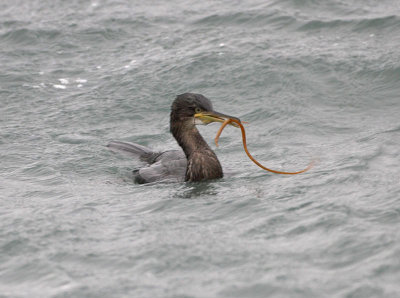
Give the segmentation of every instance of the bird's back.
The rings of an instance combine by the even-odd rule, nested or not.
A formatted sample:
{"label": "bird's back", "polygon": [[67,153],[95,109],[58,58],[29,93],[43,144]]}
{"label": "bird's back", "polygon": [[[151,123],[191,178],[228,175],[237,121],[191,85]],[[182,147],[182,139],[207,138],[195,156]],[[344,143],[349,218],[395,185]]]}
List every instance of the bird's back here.
{"label": "bird's back", "polygon": [[182,150],[172,150],[161,152],[154,151],[147,147],[138,144],[116,141],[112,141],[107,146],[110,150],[122,152],[139,159],[147,163],[147,165],[135,171],[134,172],[136,182],[141,183],[147,183],[163,181],[168,182],[180,182],[185,180],[185,176],[187,164],[186,156]]}
{"label": "bird's back", "polygon": [[135,178],[136,182],[141,183],[148,183],[161,181],[168,182],[181,182],[185,181],[185,176],[187,164],[187,159],[182,150],[171,150],[160,153],[155,159],[153,163],[139,169],[135,174]]}

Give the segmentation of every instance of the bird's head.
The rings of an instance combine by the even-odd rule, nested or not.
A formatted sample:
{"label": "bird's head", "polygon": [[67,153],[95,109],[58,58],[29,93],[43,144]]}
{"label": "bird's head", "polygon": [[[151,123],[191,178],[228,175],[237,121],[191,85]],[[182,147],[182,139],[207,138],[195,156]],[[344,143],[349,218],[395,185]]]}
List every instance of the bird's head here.
{"label": "bird's head", "polygon": [[[213,122],[219,122],[223,123],[227,119],[235,119],[241,121],[236,117],[224,114],[214,111],[211,103],[209,99],[204,96],[200,94],[188,93],[183,93],[185,94],[178,95],[174,101],[171,107],[171,126],[176,123],[186,123],[194,125],[206,125]],[[238,126],[235,122],[232,122],[229,124],[238,127]]]}

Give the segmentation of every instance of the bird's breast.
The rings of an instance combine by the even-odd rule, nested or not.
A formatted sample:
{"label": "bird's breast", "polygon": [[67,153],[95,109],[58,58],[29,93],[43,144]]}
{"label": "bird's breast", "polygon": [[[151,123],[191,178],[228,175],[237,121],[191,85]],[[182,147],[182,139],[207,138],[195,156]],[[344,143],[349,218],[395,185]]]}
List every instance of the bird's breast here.
{"label": "bird's breast", "polygon": [[204,151],[198,151],[194,152],[188,159],[186,174],[186,181],[198,181],[214,179],[222,178],[223,176],[222,168],[218,159],[215,154],[211,151],[206,150]]}

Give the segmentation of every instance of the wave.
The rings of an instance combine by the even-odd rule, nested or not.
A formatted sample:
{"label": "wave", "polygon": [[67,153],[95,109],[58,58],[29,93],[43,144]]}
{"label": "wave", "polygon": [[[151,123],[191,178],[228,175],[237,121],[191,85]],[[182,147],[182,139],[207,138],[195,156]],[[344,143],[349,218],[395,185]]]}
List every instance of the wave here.
{"label": "wave", "polygon": [[193,21],[192,24],[197,25],[206,25],[210,26],[223,25],[229,25],[240,26],[255,25],[257,26],[268,25],[287,26],[293,24],[297,21],[295,17],[285,14],[278,10],[270,10],[263,13],[259,11],[232,12],[224,14],[214,14],[203,17]]}
{"label": "wave", "polygon": [[235,11],[231,11],[220,13],[214,13],[192,20],[189,24],[193,26],[199,26],[211,28],[220,27],[228,27],[251,28],[257,27],[264,28],[269,31],[281,31],[303,32],[328,31],[333,30],[335,34],[339,31],[362,33],[366,32],[371,34],[379,32],[381,34],[386,32],[392,35],[399,31],[400,25],[400,16],[396,15],[375,15],[371,13],[362,15],[359,15],[353,12],[342,13],[322,14],[322,15],[311,13],[311,11],[299,12],[293,9],[285,10],[281,8],[275,8],[268,7],[260,10]]}
{"label": "wave", "polygon": [[[74,39],[78,40],[82,37],[92,39],[97,39],[111,40],[126,36],[126,31],[120,28],[94,27],[87,28],[84,28],[73,32],[63,31],[55,29],[37,29],[23,28],[10,30],[0,35],[0,42],[4,42],[10,44],[26,45],[39,44],[45,42],[52,42],[60,40],[65,44],[67,40],[73,41]],[[73,45],[68,42],[69,47]]]}
{"label": "wave", "polygon": [[41,40],[54,40],[61,35],[61,31],[53,29],[38,29],[18,28],[20,29],[15,29],[7,31],[7,32],[0,35],[0,41],[11,42],[17,43],[22,45],[35,43]]}
{"label": "wave", "polygon": [[389,16],[374,18],[363,18],[359,19],[355,18],[351,19],[345,19],[323,20],[312,20],[307,22],[299,27],[298,29],[303,31],[323,29],[330,29],[347,28],[354,31],[359,32],[364,31],[379,30],[388,29],[392,30],[399,27],[400,23],[400,17],[393,15]]}

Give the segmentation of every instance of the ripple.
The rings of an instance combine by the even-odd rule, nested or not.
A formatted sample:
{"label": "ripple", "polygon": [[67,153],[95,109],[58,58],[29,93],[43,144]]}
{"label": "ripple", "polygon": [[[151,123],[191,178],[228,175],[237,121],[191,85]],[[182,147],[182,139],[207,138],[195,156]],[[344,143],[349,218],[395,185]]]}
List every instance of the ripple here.
{"label": "ripple", "polygon": [[348,19],[324,20],[312,20],[307,22],[299,27],[298,29],[303,31],[314,30],[327,29],[329,30],[346,29],[352,30],[358,32],[362,32],[364,31],[369,32],[377,30],[381,30],[394,28],[398,27],[400,23],[400,17],[394,15],[376,18]]}
{"label": "ripple", "polygon": [[278,27],[289,26],[295,23],[297,19],[292,16],[282,14],[280,11],[274,11],[264,14],[259,11],[248,11],[244,12],[240,12],[223,14],[215,14],[204,17],[197,20],[192,23],[196,25],[215,26],[227,25],[240,26],[255,26],[253,25],[262,26],[273,25]]}
{"label": "ripple", "polygon": [[18,29],[13,29],[7,32],[0,35],[0,40],[10,43],[14,43],[20,45],[30,45],[37,44],[44,41],[44,40],[48,41],[52,41],[57,39],[61,35],[61,31],[57,30],[49,29],[39,29],[22,28]]}
{"label": "ripple", "polygon": [[93,137],[89,136],[85,136],[80,134],[67,134],[65,135],[57,136],[57,138],[56,138],[59,142],[69,144],[82,144],[87,143],[93,141]]}

